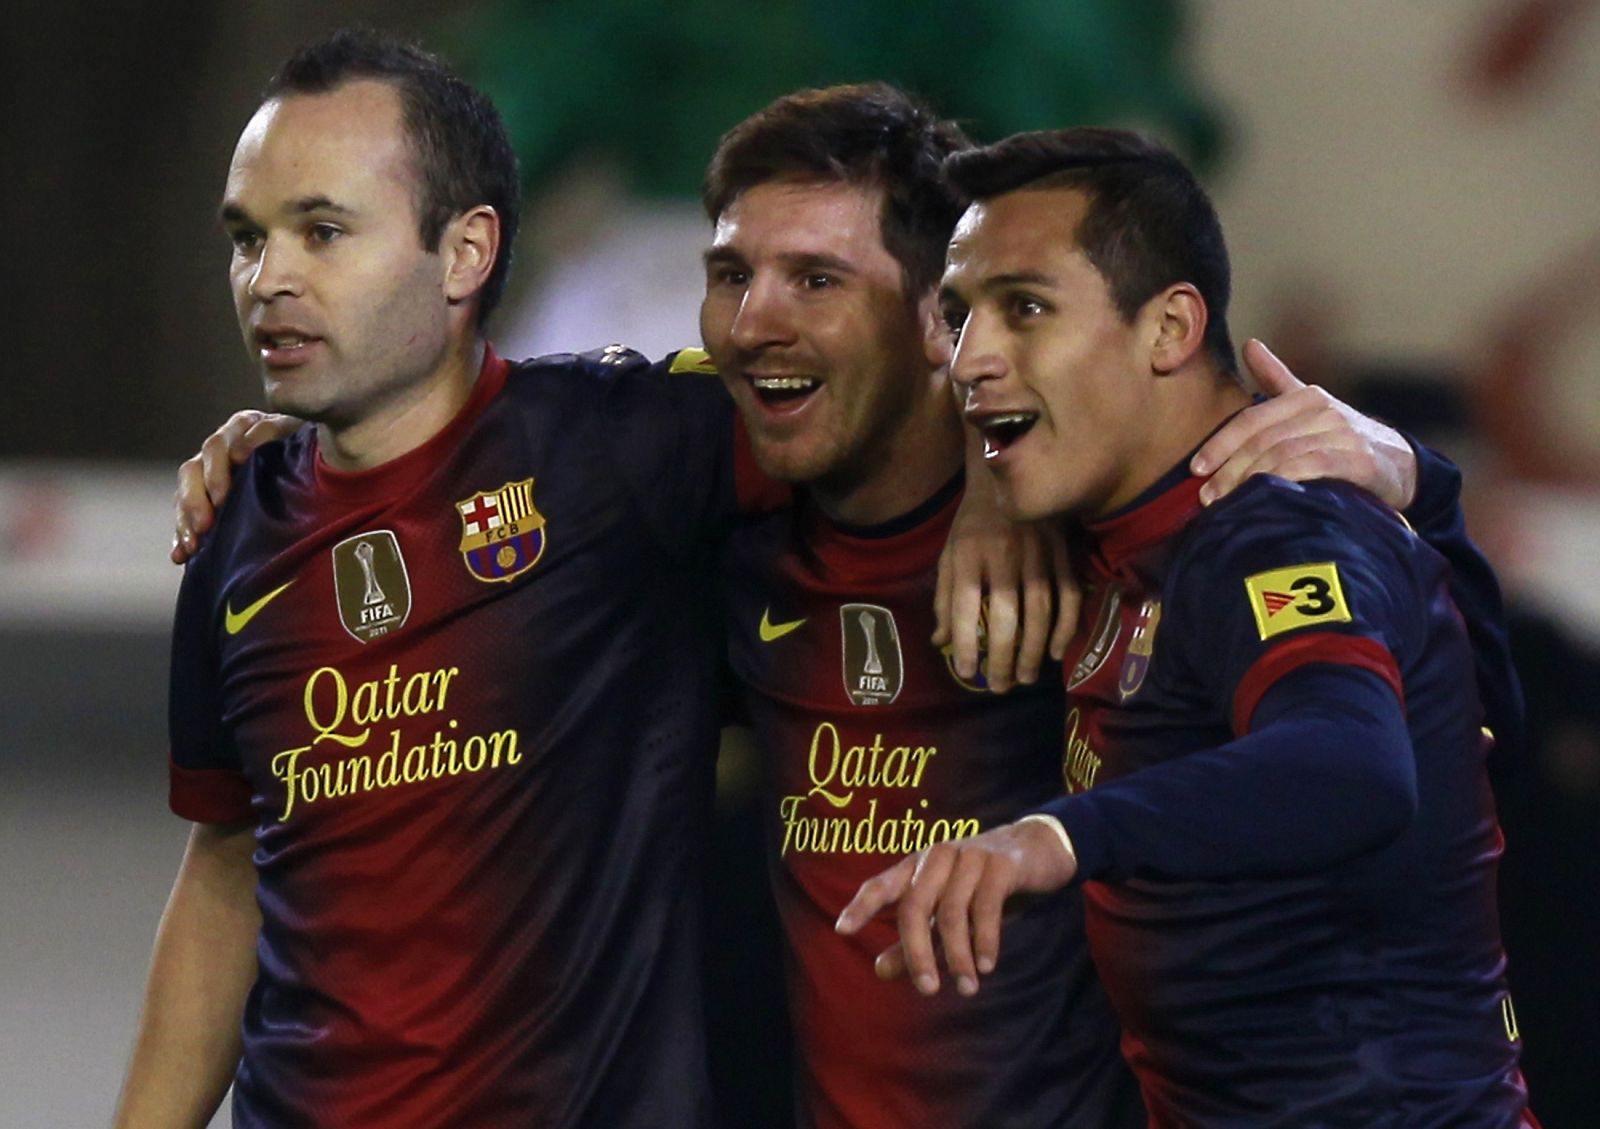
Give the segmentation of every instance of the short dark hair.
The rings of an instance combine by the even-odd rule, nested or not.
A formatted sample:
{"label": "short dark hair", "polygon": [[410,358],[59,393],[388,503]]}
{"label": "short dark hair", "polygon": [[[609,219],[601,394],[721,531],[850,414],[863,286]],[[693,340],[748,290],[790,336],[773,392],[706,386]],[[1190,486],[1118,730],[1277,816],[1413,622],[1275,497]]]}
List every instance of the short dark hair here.
{"label": "short dark hair", "polygon": [[445,226],[458,214],[484,203],[495,209],[500,221],[500,242],[495,262],[479,297],[477,320],[480,327],[498,302],[504,290],[519,220],[520,184],[516,158],[499,113],[488,98],[455,75],[440,58],[390,33],[363,28],[341,30],[324,40],[300,49],[277,70],[262,93],[264,102],[290,95],[327,93],[350,81],[373,79],[394,84],[401,99],[404,127],[418,167],[417,209],[423,249],[436,252]]}
{"label": "short dark hair", "polygon": [[934,285],[942,274],[947,244],[965,203],[950,188],[943,174],[944,159],[971,143],[957,124],[937,118],[930,109],[908,94],[883,82],[805,90],[781,97],[729,130],[720,140],[707,170],[701,199],[712,222],[747,189],[778,179],[813,180],[882,189],[885,199],[879,228],[884,246],[900,265],[908,294],[914,296]]}
{"label": "short dark hair", "polygon": [[1176,154],[1148,137],[1124,130],[1082,127],[1018,134],[994,144],[953,154],[945,169],[954,186],[972,200],[982,200],[1026,187],[1067,187],[1083,191],[1089,205],[1076,233],[1076,242],[1107,283],[1115,305],[1125,320],[1131,321],[1146,301],[1169,285],[1185,281],[1197,287],[1209,314],[1203,343],[1214,362],[1226,373],[1238,375],[1226,317],[1231,287],[1230,264],[1220,221],[1205,191]]}

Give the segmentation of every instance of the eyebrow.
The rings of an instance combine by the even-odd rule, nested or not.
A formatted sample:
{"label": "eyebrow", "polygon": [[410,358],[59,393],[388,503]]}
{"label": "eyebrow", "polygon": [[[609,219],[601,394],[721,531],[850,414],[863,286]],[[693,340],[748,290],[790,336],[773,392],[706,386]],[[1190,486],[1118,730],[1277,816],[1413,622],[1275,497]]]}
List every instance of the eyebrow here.
{"label": "eyebrow", "polygon": [[[323,195],[314,195],[300,198],[291,202],[288,207],[291,214],[300,215],[319,212],[343,215],[354,215],[353,209],[340,204]],[[223,224],[248,223],[255,223],[244,208],[236,203],[224,202],[219,211],[219,219]]]}
{"label": "eyebrow", "polygon": [[[795,270],[819,269],[842,274],[856,274],[859,270],[854,264],[840,257],[825,253],[803,252],[779,254],[778,259],[782,265]],[[707,266],[729,263],[745,263],[745,257],[730,246],[710,247],[704,252],[703,259]]]}
{"label": "eyebrow", "polygon": [[[1037,286],[1047,288],[1054,288],[1060,285],[1055,277],[1038,271],[1017,271],[990,276],[978,282],[977,289],[981,292],[992,292],[1015,286]],[[963,301],[960,293],[952,286],[945,284],[940,287],[937,299],[942,303]]]}

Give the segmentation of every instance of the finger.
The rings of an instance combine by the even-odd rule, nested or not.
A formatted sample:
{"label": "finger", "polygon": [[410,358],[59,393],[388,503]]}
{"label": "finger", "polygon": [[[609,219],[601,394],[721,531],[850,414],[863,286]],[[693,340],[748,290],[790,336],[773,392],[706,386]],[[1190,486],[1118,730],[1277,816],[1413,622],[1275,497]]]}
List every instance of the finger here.
{"label": "finger", "polygon": [[1269,428],[1223,465],[1200,490],[1200,505],[1210,505],[1231,493],[1253,475],[1277,475],[1285,462],[1320,450],[1334,460],[1347,455],[1353,456],[1366,447],[1337,414],[1318,413],[1313,416],[1299,416]]}
{"label": "finger", "polygon": [[282,422],[291,418],[277,415],[263,415],[240,435],[237,442],[230,444],[230,457],[235,466],[247,461],[256,449],[265,444],[285,437],[295,429],[292,425],[286,432]]}
{"label": "finger", "polygon": [[1270,396],[1280,396],[1306,386],[1304,381],[1297,377],[1259,337],[1253,337],[1244,343],[1243,353],[1245,367],[1255,379],[1256,387]]}
{"label": "finger", "polygon": [[976,965],[979,972],[985,975],[992,972],[997,965],[1000,952],[1001,931],[1005,902],[1016,887],[1015,868],[1004,865],[997,858],[991,860],[973,894],[970,910],[970,920]]}
{"label": "finger", "polygon": [[[1303,453],[1278,460],[1271,473],[1290,481],[1303,482],[1317,479],[1336,478],[1360,484],[1366,482],[1372,472],[1363,470],[1355,464],[1358,457],[1315,447]],[[1381,495],[1381,491],[1372,491]]]}
{"label": "finger", "polygon": [[936,915],[940,943],[948,970],[955,979],[957,992],[964,996],[974,995],[978,989],[978,969],[974,962],[971,926],[969,914],[973,894],[985,870],[986,854],[983,850],[957,851],[957,859],[938,903]]}
{"label": "finger", "polygon": [[252,410],[247,410],[234,413],[219,431],[226,441],[229,459],[232,464],[237,465],[246,460],[253,449],[248,440],[251,433],[260,427],[266,417],[265,413]]}
{"label": "finger", "polygon": [[933,646],[943,647],[949,643],[951,638],[950,626],[954,585],[953,572],[954,568],[950,558],[952,554],[948,544],[940,554],[937,567],[934,609],[936,624],[932,639]]}
{"label": "finger", "polygon": [[[1313,402],[1301,404],[1294,415],[1257,428],[1254,433],[1227,456],[1201,488],[1200,497],[1202,504],[1208,505],[1230,493],[1251,475],[1268,472],[1272,461],[1262,462],[1276,446],[1313,436],[1313,443],[1325,445],[1347,443],[1351,437],[1337,413],[1323,411],[1322,399],[1318,398]],[[1248,410],[1244,414],[1259,411],[1262,405]]]}
{"label": "finger", "polygon": [[206,491],[203,466],[196,455],[180,465],[174,498],[175,524],[180,541],[192,552],[198,547],[197,534],[206,532],[212,523],[213,509]]}
{"label": "finger", "polygon": [[939,844],[922,854],[909,888],[897,905],[897,924],[908,970],[918,991],[925,995],[933,995],[938,991],[940,982],[931,929],[931,916],[954,864],[955,850],[946,844]]}
{"label": "finger", "polygon": [[203,442],[200,453],[206,495],[213,506],[219,506],[226,497],[231,483],[233,467],[230,438],[225,428],[212,434]]}
{"label": "finger", "polygon": [[952,656],[958,675],[969,680],[976,675],[978,664],[978,627],[983,605],[982,577],[981,570],[971,554],[956,553],[953,565],[951,608],[951,636]]}
{"label": "finger", "polygon": [[1054,526],[1048,531],[1047,540],[1053,561],[1056,613],[1050,644],[1051,657],[1059,662],[1064,658],[1068,645],[1076,632],[1081,611],[1082,592],[1078,582],[1064,534]]}
{"label": "finger", "polygon": [[882,910],[902,897],[909,887],[918,862],[918,856],[911,855],[864,882],[838,917],[834,928],[841,934],[853,935]]}
{"label": "finger", "polygon": [[1293,399],[1279,398],[1255,404],[1238,413],[1204,443],[1190,461],[1191,473],[1201,476],[1211,474],[1248,445],[1261,430],[1290,418],[1299,410],[1299,406]]}
{"label": "finger", "polygon": [[994,693],[1005,693],[1013,686],[1013,672],[1018,635],[1018,605],[1015,574],[1008,581],[996,580],[987,598],[986,662],[984,671],[987,688]]}
{"label": "finger", "polygon": [[903,946],[898,942],[879,953],[874,962],[874,972],[881,980],[895,980],[907,974],[907,966]]}
{"label": "finger", "polygon": [[1023,597],[1022,632],[1016,666],[1016,678],[1019,683],[1031,684],[1037,681],[1051,635],[1052,581],[1050,573],[1051,560],[1049,548],[1042,533],[1036,527],[1023,527],[1021,531],[1022,541],[1022,593]]}

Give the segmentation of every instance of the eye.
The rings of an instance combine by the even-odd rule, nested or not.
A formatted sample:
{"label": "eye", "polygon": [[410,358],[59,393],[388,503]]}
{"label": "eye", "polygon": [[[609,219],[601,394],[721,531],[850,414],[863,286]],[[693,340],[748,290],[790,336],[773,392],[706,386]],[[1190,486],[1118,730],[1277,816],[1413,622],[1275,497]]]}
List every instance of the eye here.
{"label": "eye", "polygon": [[820,272],[808,272],[801,277],[801,286],[808,291],[821,291],[829,289],[835,286],[838,281],[831,275]]}
{"label": "eye", "polygon": [[327,244],[331,243],[344,234],[342,229],[331,223],[315,223],[310,226],[307,232],[307,236],[312,243]]}
{"label": "eye", "polygon": [[750,278],[749,271],[742,267],[726,264],[712,266],[708,271],[708,277],[711,284],[741,287],[748,285]]}
{"label": "eye", "polygon": [[261,233],[253,229],[245,228],[235,228],[226,232],[234,248],[238,252],[243,253],[251,251],[258,247],[261,240]]}
{"label": "eye", "polygon": [[1017,294],[1012,297],[1010,303],[1012,314],[1018,317],[1025,318],[1032,317],[1046,312],[1047,308],[1045,304],[1032,296],[1025,294]]}
{"label": "eye", "polygon": [[942,312],[943,320],[953,339],[958,341],[968,315],[968,311],[962,308],[954,307],[946,307]]}

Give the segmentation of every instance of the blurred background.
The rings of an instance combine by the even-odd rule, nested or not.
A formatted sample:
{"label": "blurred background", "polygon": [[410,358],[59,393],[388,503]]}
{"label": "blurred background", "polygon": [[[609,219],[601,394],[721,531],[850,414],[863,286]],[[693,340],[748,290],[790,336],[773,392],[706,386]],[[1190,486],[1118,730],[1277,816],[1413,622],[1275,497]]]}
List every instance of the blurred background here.
{"label": "blurred background", "polygon": [[[637,0],[279,0],[275,4],[24,0],[0,16],[0,206],[3,408],[0,412],[0,1047],[0,1128],[105,1124],[131,1039],[151,939],[186,831],[165,809],[165,634],[179,572],[167,563],[172,467],[229,413],[259,397],[233,324],[216,205],[233,143],[273,66],[298,44],[358,20],[416,34],[497,99],[520,148],[529,207],[513,285],[493,336],[511,357],[623,341],[652,354],[695,342],[705,222],[694,200],[702,165],[719,133],[775,96],[800,86],[880,77],[913,88],[986,141],[1020,129],[1080,123],[1130,124],[1165,137],[1204,171],[1228,230],[1235,266],[1234,336],[1262,336],[1302,375],[1442,448],[1467,469],[1469,526],[1497,563],[1508,591],[1534,738],[1522,756],[1495,765],[1507,849],[1501,908],[1533,1105],[1549,1129],[1600,1125],[1600,1077],[1593,1069],[1600,985],[1600,637],[1600,4],[1590,0],[1018,0],[1002,5],[923,0],[910,17],[888,0],[694,0],[668,5]],[[727,757],[715,1004],[721,1082],[737,1125],[781,1125],[787,1067],[765,914],[741,752]]]}

